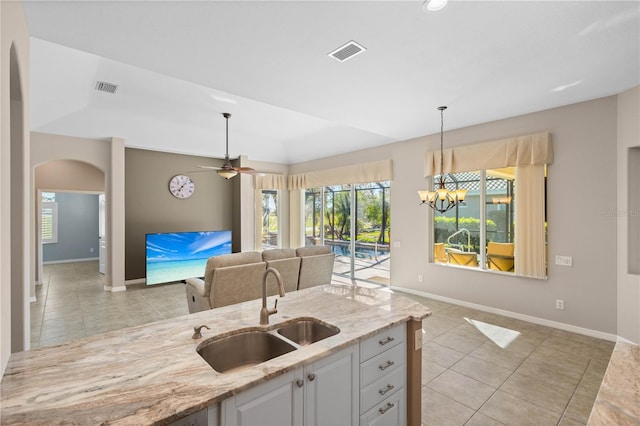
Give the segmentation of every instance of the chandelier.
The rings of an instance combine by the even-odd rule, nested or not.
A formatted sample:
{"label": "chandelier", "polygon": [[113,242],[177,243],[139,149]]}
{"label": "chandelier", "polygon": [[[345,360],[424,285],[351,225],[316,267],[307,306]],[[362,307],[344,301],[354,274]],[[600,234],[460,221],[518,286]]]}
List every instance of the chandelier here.
{"label": "chandelier", "polygon": [[467,191],[466,189],[459,189],[452,191],[448,190],[445,186],[443,170],[443,112],[448,108],[445,106],[440,106],[438,109],[441,115],[440,148],[440,172],[438,184],[438,188],[434,191],[420,190],[418,193],[422,204],[426,204],[436,211],[443,213],[464,202]]}

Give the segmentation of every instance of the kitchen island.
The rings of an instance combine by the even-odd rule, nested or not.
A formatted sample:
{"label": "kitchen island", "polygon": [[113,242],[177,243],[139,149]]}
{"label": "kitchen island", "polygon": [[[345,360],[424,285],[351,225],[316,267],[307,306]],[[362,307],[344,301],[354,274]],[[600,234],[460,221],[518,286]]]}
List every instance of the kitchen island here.
{"label": "kitchen island", "polygon": [[[428,307],[388,290],[332,285],[326,285],[289,293],[279,300],[277,314],[271,316],[269,325],[259,326],[260,300],[252,301],[98,335],[52,347],[12,354],[0,386],[1,398],[1,425],[108,424],[169,424],[220,403],[250,389],[358,344],[368,338],[399,325],[407,325],[407,367],[417,366],[418,385],[407,383],[406,388],[409,412],[419,416],[420,321],[430,315]],[[210,338],[233,334],[249,328],[271,330],[283,323],[299,317],[311,317],[340,328],[338,334],[248,368],[222,373],[215,372],[196,352],[198,345]],[[204,324],[211,330],[203,329],[203,339],[192,339],[193,327]],[[269,297],[269,306],[273,305],[273,297]]]}

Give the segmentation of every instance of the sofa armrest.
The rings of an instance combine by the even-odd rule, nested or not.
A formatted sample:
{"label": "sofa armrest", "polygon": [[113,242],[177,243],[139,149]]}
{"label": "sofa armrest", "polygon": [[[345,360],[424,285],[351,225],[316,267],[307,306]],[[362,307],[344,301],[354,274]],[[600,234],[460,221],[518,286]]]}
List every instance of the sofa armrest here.
{"label": "sofa armrest", "polygon": [[193,287],[197,294],[203,297],[205,297],[205,284],[203,280],[199,278],[190,278],[186,279],[186,285]]}

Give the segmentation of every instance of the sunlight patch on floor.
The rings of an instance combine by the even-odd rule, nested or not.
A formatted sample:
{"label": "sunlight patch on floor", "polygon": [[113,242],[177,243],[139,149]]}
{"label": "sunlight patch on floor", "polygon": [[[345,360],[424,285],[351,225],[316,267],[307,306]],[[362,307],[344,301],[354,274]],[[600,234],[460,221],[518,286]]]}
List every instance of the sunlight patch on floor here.
{"label": "sunlight patch on floor", "polygon": [[498,346],[503,349],[509,346],[514,341],[515,341],[520,334],[520,332],[491,324],[465,317],[464,319],[492,341]]}

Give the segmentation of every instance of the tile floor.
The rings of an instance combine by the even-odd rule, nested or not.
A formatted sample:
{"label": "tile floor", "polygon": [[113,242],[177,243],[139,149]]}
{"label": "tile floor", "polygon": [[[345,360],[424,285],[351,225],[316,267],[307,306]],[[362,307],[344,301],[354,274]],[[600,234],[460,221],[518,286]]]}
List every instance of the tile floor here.
{"label": "tile floor", "polygon": [[[492,425],[563,425],[585,425],[613,349],[614,343],[421,297],[407,295],[431,308],[433,315],[424,321],[422,419],[423,426]],[[31,304],[31,348],[47,346],[107,331],[187,314],[184,284],[172,284],[149,287],[142,285],[128,286],[126,292],[114,293],[104,292],[102,276],[97,271],[97,261],[44,265],[45,283],[36,289],[37,301]]]}

